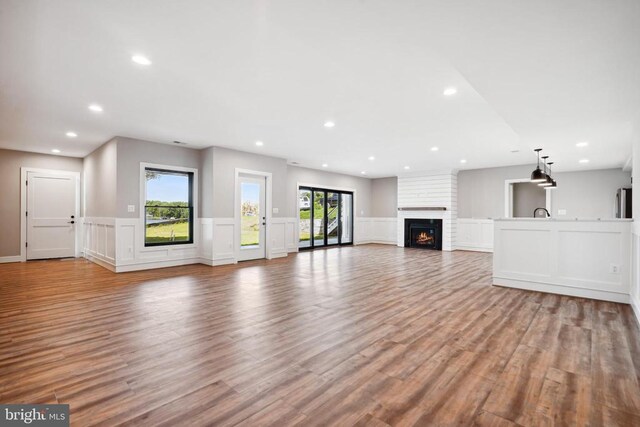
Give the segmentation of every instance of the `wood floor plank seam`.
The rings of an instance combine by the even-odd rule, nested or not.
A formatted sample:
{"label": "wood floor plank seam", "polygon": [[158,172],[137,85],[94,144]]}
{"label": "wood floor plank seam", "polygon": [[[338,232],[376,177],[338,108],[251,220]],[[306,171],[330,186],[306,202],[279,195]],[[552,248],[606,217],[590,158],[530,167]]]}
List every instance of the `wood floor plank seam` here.
{"label": "wood floor plank seam", "polygon": [[0,264],[0,403],[69,403],[72,425],[266,425],[372,425],[464,425],[537,426],[543,424],[568,425],[640,425],[640,329],[628,305],[491,286],[492,255],[487,253],[426,251],[379,245],[365,245],[299,253],[271,261],[261,260],[220,267],[192,265],[129,273],[116,274],[84,260]]}

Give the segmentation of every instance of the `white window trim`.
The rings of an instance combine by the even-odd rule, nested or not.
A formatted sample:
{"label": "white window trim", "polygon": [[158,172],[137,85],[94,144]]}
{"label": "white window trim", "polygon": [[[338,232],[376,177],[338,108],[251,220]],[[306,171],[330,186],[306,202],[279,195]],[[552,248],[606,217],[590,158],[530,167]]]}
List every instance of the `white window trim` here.
{"label": "white window trim", "polygon": [[[140,198],[139,213],[140,227],[142,232],[139,238],[141,238],[140,252],[151,252],[161,250],[166,250],[172,248],[194,248],[198,247],[199,239],[199,232],[198,209],[199,205],[198,194],[198,169],[186,167],[171,165],[140,162]],[[146,189],[146,168],[163,169],[170,171],[193,173],[192,193],[193,207],[193,243],[187,244],[168,244],[156,246],[145,246],[145,221]]]}

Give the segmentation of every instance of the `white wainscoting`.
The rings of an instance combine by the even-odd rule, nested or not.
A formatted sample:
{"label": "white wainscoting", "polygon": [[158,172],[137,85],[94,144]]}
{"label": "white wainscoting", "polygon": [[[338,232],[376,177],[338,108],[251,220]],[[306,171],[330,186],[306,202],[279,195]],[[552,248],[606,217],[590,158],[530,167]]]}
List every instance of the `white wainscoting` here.
{"label": "white wainscoting", "polygon": [[630,302],[638,322],[640,324],[640,222],[634,221],[632,228],[632,232],[631,236],[632,242],[632,247],[631,251],[632,255],[631,264]]}
{"label": "white wainscoting", "polygon": [[295,252],[298,250],[297,241],[297,223],[296,218],[271,218],[269,232],[270,247],[266,257],[269,259],[283,257],[287,256],[289,252]]}
{"label": "white wainscoting", "polygon": [[396,244],[397,226],[397,217],[356,217],[354,224],[354,244],[358,245],[359,244],[376,243],[383,244]]}
{"label": "white wainscoting", "polygon": [[167,267],[197,263],[201,262],[199,249],[200,235],[200,225],[198,220],[194,224],[194,243],[181,245],[144,247],[144,224],[141,218],[116,218],[116,272],[123,272]]}
{"label": "white wainscoting", "polygon": [[483,219],[457,218],[457,241],[455,245],[455,249],[462,250],[488,252],[493,252],[494,230],[494,224],[492,219]]}
{"label": "white wainscoting", "polygon": [[631,222],[623,220],[582,220],[578,221],[552,220],[499,219],[494,221],[494,240],[493,281],[495,285],[626,303],[630,303],[631,261]]}
{"label": "white wainscoting", "polygon": [[78,222],[81,224],[82,244],[84,257],[115,272],[116,266],[116,222],[115,218],[105,218],[85,217]]}
{"label": "white wainscoting", "polygon": [[236,226],[234,218],[211,218],[211,230],[212,234],[210,238],[212,243],[211,251],[212,257],[205,260],[205,264],[211,265],[236,264],[237,260],[235,256],[235,240]]}

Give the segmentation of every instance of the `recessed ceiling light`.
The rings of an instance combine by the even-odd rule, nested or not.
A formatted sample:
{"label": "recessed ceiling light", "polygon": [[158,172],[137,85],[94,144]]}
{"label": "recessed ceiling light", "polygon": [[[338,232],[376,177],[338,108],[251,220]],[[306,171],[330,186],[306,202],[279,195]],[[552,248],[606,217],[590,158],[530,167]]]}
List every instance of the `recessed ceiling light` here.
{"label": "recessed ceiling light", "polygon": [[335,123],[331,121],[327,121],[324,123],[324,127],[331,128],[333,128],[335,125]]}
{"label": "recessed ceiling light", "polygon": [[589,159],[580,159],[579,162],[580,163],[584,164],[589,163]]}
{"label": "recessed ceiling light", "polygon": [[457,93],[457,89],[454,87],[449,87],[445,89],[443,93],[446,96],[451,96]]}
{"label": "recessed ceiling light", "polygon": [[361,171],[362,176],[363,175],[366,175],[366,171]]}
{"label": "recessed ceiling light", "polygon": [[369,155],[368,160],[372,161],[375,160],[375,157],[373,156],[370,156]]}
{"label": "recessed ceiling light", "polygon": [[328,166],[328,164],[327,163],[323,163],[322,166],[323,168],[327,168]]}
{"label": "recessed ceiling light", "polygon": [[437,147],[433,147],[432,146],[431,151],[435,151],[434,152],[439,150],[439,148]]}
{"label": "recessed ceiling light", "polygon": [[135,55],[130,59],[134,62],[140,65],[147,66],[151,65],[152,63],[147,57],[140,55]]}
{"label": "recessed ceiling light", "polygon": [[91,111],[96,112],[102,112],[103,110],[102,106],[101,106],[97,104],[92,104],[88,107]]}
{"label": "recessed ceiling light", "polygon": [[467,163],[467,160],[465,159],[462,159],[461,158],[460,163],[464,164]]}
{"label": "recessed ceiling light", "polygon": [[68,131],[70,132],[66,132],[66,136],[70,138],[76,138],[77,136],[78,135],[74,132],[72,131]]}
{"label": "recessed ceiling light", "polygon": [[582,142],[578,142],[576,145],[576,147],[584,147],[588,146],[588,142],[584,141]]}
{"label": "recessed ceiling light", "polygon": [[262,146],[264,145],[263,141],[258,140],[258,141],[255,142],[255,145],[258,146]]}
{"label": "recessed ceiling light", "polygon": [[410,166],[404,166],[405,171],[406,170],[409,170],[410,168]]}
{"label": "recessed ceiling light", "polygon": [[58,149],[52,149],[51,152],[54,153],[59,153],[62,152]]}

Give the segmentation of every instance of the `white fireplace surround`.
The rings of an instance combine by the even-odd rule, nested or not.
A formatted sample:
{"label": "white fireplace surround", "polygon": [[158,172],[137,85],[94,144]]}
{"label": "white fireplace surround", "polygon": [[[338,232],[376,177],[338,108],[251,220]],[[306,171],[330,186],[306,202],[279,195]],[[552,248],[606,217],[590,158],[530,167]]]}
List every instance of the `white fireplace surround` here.
{"label": "white fireplace surround", "polygon": [[404,248],[405,230],[405,219],[441,219],[443,223],[442,244],[442,251],[450,251],[454,249],[455,235],[457,226],[455,220],[452,220],[452,211],[438,211],[428,210],[398,211],[397,224],[397,245]]}
{"label": "white fireplace surround", "polygon": [[[451,252],[455,248],[457,224],[457,170],[452,170],[423,173],[412,173],[398,177],[398,208],[411,208],[411,210],[399,210],[397,217],[397,245],[404,247],[404,225],[405,219],[439,219],[443,220],[442,250]],[[432,210],[430,209],[444,208],[444,210]]]}

